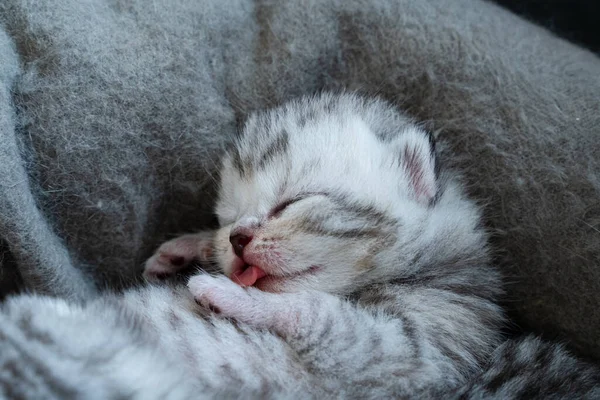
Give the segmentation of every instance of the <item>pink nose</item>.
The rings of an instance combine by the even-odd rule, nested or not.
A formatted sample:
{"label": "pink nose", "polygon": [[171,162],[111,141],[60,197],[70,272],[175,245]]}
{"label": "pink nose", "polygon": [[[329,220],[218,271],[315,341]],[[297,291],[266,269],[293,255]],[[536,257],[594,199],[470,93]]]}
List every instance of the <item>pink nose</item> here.
{"label": "pink nose", "polygon": [[239,258],[243,259],[243,251],[246,245],[252,241],[252,237],[241,234],[232,234],[229,239],[232,246],[234,252]]}

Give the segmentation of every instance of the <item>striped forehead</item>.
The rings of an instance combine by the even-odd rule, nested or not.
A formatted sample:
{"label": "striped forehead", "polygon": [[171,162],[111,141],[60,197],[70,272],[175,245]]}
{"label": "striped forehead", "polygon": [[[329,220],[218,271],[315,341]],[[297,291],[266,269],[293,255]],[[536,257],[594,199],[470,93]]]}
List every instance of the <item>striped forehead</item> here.
{"label": "striped forehead", "polygon": [[286,157],[288,153],[290,142],[290,136],[287,130],[282,129],[275,134],[269,131],[251,137],[247,136],[240,140],[231,156],[232,165],[242,178],[247,178],[255,172],[259,172],[265,169],[271,165],[275,159],[282,159]]}
{"label": "striped forehead", "polygon": [[[362,119],[356,116],[346,116],[342,118],[336,115],[326,114],[308,121],[305,117],[299,120],[289,119],[285,120],[269,119],[263,116],[262,121],[259,117],[249,125],[231,155],[231,162],[233,167],[241,177],[247,179],[256,174],[266,171],[270,173],[283,171],[271,171],[270,168],[292,168],[305,172],[309,172],[320,165],[324,167],[342,163],[355,158],[366,150],[378,152],[380,150],[379,141]],[[366,159],[381,157],[367,152]],[[366,161],[363,156],[361,160]]]}

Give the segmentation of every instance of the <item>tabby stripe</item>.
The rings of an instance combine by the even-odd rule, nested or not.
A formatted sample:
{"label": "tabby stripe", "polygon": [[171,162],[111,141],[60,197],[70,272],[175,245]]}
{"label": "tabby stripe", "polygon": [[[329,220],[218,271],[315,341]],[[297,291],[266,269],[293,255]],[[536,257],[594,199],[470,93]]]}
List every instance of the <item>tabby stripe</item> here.
{"label": "tabby stripe", "polygon": [[[69,387],[57,377],[53,373],[47,366],[40,363],[34,356],[30,354],[27,348],[29,346],[22,346],[14,339],[8,336],[4,336],[4,342],[11,346],[20,354],[20,358],[29,369],[33,371],[36,377],[42,379],[52,391],[55,394],[60,398],[75,398],[77,394],[76,390]],[[10,359],[8,364],[4,366],[17,374],[15,378],[24,377],[24,376],[16,362]]]}
{"label": "tabby stripe", "polygon": [[284,154],[287,151],[289,143],[289,135],[287,131],[283,130],[279,136],[269,145],[265,151],[260,157],[257,164],[258,169],[264,169],[276,156]]}
{"label": "tabby stripe", "polygon": [[420,357],[420,343],[417,336],[417,329],[415,326],[413,321],[406,315],[402,312],[398,312],[394,314],[401,322],[404,335],[409,342],[412,346],[413,353],[410,358],[415,359]]}
{"label": "tabby stripe", "polygon": [[302,224],[302,228],[304,232],[317,235],[324,236],[329,236],[341,238],[352,239],[357,239],[374,237],[378,237],[382,233],[381,230],[374,228],[357,229],[339,230],[331,230],[318,226],[313,226],[311,221],[308,221],[304,224]]}
{"label": "tabby stripe", "polygon": [[236,148],[232,153],[231,158],[232,156],[232,163],[234,167],[238,172],[240,176],[244,177],[246,173],[245,170],[243,162],[242,164],[241,155],[239,149]]}
{"label": "tabby stripe", "polygon": [[177,331],[181,326],[182,325],[182,321],[180,317],[176,314],[174,310],[170,309],[168,313],[168,319],[170,326],[173,331]]}

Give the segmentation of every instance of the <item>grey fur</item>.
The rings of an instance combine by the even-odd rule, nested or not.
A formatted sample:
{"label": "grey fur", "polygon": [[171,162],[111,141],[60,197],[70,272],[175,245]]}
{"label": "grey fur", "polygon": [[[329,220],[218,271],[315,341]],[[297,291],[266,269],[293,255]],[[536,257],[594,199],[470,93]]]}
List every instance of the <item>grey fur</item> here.
{"label": "grey fur", "polygon": [[26,167],[20,159],[15,123],[15,118],[10,91],[18,74],[17,58],[12,45],[4,32],[0,30],[0,52],[6,56],[0,71],[0,129],[3,133],[0,137],[0,161],[0,174],[2,178],[0,185],[2,192],[0,199],[0,211],[8,218],[0,218],[0,230],[2,239],[7,242],[13,256],[20,267],[20,273],[24,280],[41,293],[56,294],[70,298],[75,297],[79,298],[94,294],[94,284],[89,277],[84,277],[81,271],[73,267],[68,252],[59,239],[52,231],[44,217],[36,205]]}
{"label": "grey fur", "polygon": [[495,351],[487,366],[487,370],[459,391],[455,396],[460,399],[596,399],[600,397],[600,370],[595,366],[577,360],[565,351],[564,346],[546,343],[537,338],[529,336],[518,340],[507,341]]}
{"label": "grey fur", "polygon": [[[288,390],[272,378],[267,386],[264,382],[276,369],[289,379],[296,377],[296,384],[288,393],[302,390],[301,371],[293,375],[284,369],[287,351],[282,342],[271,336],[236,328],[232,324],[206,316],[184,289],[150,288],[139,291],[131,291],[124,297],[107,296],[80,306],[55,299],[30,296],[21,296],[7,300],[0,311],[0,326],[0,398],[43,399],[185,399],[224,398],[273,398],[274,393],[285,396]],[[279,356],[278,362],[258,369],[255,363]]]}
{"label": "grey fur", "polygon": [[[501,339],[499,329],[504,317],[496,303],[499,292],[499,276],[490,264],[477,208],[463,196],[457,182],[445,169],[439,174],[437,202],[421,204],[406,194],[401,183],[410,172],[397,162],[397,151],[419,149],[418,163],[433,156],[427,135],[380,101],[363,101],[351,96],[322,96],[297,102],[270,114],[270,126],[293,119],[296,113],[315,104],[314,123],[323,125],[332,136],[371,147],[355,147],[356,154],[348,154],[341,141],[314,142],[318,137],[301,129],[289,134],[288,154],[268,169],[253,162],[255,170],[240,177],[230,157],[225,159],[218,210],[221,221],[229,221],[227,202],[243,208],[245,198],[228,199],[243,179],[253,186],[261,207],[269,194],[261,185],[276,182],[282,164],[302,162],[297,153],[319,157],[323,165],[304,178],[301,164],[284,180],[291,186],[305,178],[326,193],[347,190],[344,201],[331,201],[316,191],[284,209],[279,216],[263,218],[263,230],[278,219],[289,225],[307,210],[317,215],[321,206],[335,205],[337,211],[309,223],[322,225],[324,231],[314,241],[311,250],[328,254],[328,248],[316,250],[328,235],[327,228],[341,214],[344,226],[386,225],[376,236],[389,239],[372,254],[370,268],[361,272],[355,282],[345,283],[344,276],[355,264],[327,264],[322,268],[336,268],[337,278],[326,291],[318,291],[324,282],[307,279],[304,291],[270,293],[251,288],[244,289],[224,276],[196,275],[187,283],[196,300],[183,288],[149,287],[80,304],[36,296],[19,296],[5,301],[0,312],[0,394],[11,397],[38,398],[322,398],[326,397],[357,398],[486,398],[489,394],[505,398],[557,396],[592,398],[600,391],[600,370],[575,359],[560,347],[549,345],[533,338],[506,343],[493,354]],[[378,166],[366,177],[382,177],[369,193],[364,193],[357,170],[341,168],[354,157],[361,157],[370,165]],[[257,148],[274,137],[260,136],[251,119],[238,153]],[[400,132],[395,139],[380,137],[373,142],[356,140],[349,135],[372,138],[391,123]],[[342,128],[349,115],[361,118],[367,128],[346,135]],[[345,250],[366,245],[368,238],[338,237]],[[325,160],[332,157],[343,177],[357,179],[342,186]],[[329,114],[324,112],[332,102],[341,106],[332,113],[341,115],[335,124],[323,124]],[[215,253],[219,253],[219,234],[224,231],[226,244],[231,225],[226,225],[214,237]],[[309,222],[302,220],[298,231],[291,231],[295,241]],[[207,311],[210,305],[219,308],[222,318]],[[382,198],[382,193],[396,193],[393,199]],[[210,236],[200,234],[197,239],[202,242]],[[271,131],[275,137],[283,131]]]}
{"label": "grey fur", "polygon": [[[141,265],[165,234],[201,228],[210,223],[212,177],[221,150],[235,133],[236,122],[250,111],[283,102],[293,96],[339,86],[380,93],[398,103],[447,141],[456,158],[444,157],[444,162],[458,165],[468,179],[470,194],[486,203],[485,222],[493,230],[497,264],[509,279],[509,303],[520,326],[566,337],[578,351],[600,358],[598,294],[600,290],[599,129],[600,60],[487,2],[472,0],[420,1],[267,1],[191,1],[57,0],[46,2],[6,0],[0,2],[1,52],[2,89],[0,235],[12,254],[2,258],[14,260],[30,289],[81,298],[90,286],[69,265],[91,274],[97,287],[129,285],[139,274]],[[64,276],[71,276],[70,287],[46,286]]]}

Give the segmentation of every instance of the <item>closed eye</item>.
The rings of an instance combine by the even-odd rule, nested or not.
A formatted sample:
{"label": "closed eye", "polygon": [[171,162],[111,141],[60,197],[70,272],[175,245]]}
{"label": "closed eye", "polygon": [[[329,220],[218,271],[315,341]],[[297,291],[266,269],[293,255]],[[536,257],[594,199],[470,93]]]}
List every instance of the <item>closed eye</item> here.
{"label": "closed eye", "polygon": [[269,214],[270,217],[279,217],[284,210],[290,205],[301,200],[314,196],[328,196],[324,193],[316,192],[310,192],[312,193],[307,193],[299,195],[284,201],[280,203],[271,210]]}
{"label": "closed eye", "polygon": [[301,199],[301,198],[296,197],[282,202],[280,203],[275,207],[269,213],[271,217],[276,217],[280,216],[283,211],[290,205],[295,202]]}

